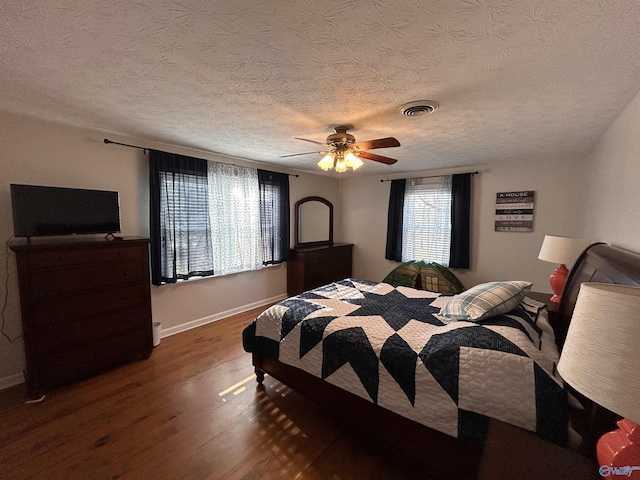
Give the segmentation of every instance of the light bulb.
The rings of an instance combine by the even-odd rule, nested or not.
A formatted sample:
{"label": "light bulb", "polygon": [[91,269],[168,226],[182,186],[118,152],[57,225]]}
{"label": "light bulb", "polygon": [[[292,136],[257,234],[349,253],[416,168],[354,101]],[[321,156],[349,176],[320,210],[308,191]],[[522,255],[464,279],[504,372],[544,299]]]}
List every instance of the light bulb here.
{"label": "light bulb", "polygon": [[318,163],[318,166],[324,170],[327,171],[333,167],[334,163],[334,157],[332,153],[329,153],[323,157]]}
{"label": "light bulb", "polygon": [[359,159],[358,155],[353,152],[354,151],[349,150],[345,155],[344,157],[346,164],[347,167],[356,170],[362,166],[363,162]]}
{"label": "light bulb", "polygon": [[361,159],[354,155],[354,159],[351,166],[352,166],[353,170],[356,170],[361,167],[364,163]]}
{"label": "light bulb", "polygon": [[338,158],[338,159],[335,166],[335,170],[340,173],[342,173],[346,171],[347,170],[347,166],[345,161],[344,158]]}
{"label": "light bulb", "polygon": [[355,154],[352,151],[348,150],[344,155],[344,157],[346,164],[348,167],[352,167],[353,164],[356,158]]}

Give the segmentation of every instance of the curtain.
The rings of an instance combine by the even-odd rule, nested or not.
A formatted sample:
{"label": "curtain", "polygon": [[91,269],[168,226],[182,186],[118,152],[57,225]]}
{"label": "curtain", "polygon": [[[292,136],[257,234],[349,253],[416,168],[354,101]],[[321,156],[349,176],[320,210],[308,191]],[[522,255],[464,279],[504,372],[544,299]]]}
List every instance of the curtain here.
{"label": "curtain", "polygon": [[441,176],[422,183],[412,180],[406,188],[403,221],[402,261],[425,260],[429,262],[437,262],[445,266],[449,266],[451,225],[451,176]]}
{"label": "curtain", "polygon": [[457,174],[452,176],[451,218],[452,216],[451,233],[450,260],[449,266],[453,268],[470,268],[470,231],[471,209],[471,180],[472,174]]}
{"label": "curtain", "polygon": [[213,262],[211,234],[209,223],[207,164],[205,160],[158,151],[150,150],[150,217],[152,284],[172,283],[195,276],[213,276]]}
{"label": "curtain", "polygon": [[213,263],[216,276],[248,270],[256,270],[262,268],[262,243],[260,221],[259,192],[257,170],[249,168],[216,162],[208,162],[208,179],[210,214],[213,247]]}
{"label": "curtain", "polygon": [[258,169],[259,192],[260,198],[260,216],[263,264],[267,265],[281,263],[288,260],[290,248],[290,211],[289,188],[289,176],[285,174],[267,171]]}
{"label": "curtain", "polygon": [[389,200],[386,247],[385,258],[390,260],[394,260],[400,262],[402,258],[403,217],[404,201],[406,183],[406,179],[400,179],[391,181],[391,186]]}
{"label": "curtain", "polygon": [[222,275],[261,268],[265,265],[286,262],[289,253],[290,217],[288,175],[150,150],[150,223],[152,284],[159,285],[198,276]]}

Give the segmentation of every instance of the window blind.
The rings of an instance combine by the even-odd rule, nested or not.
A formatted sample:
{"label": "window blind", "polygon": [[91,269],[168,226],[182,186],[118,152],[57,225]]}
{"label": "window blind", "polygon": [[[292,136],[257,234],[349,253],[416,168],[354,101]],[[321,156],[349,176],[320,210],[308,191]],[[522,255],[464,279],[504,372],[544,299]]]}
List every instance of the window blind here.
{"label": "window blind", "polygon": [[402,261],[423,260],[430,262],[436,262],[448,267],[451,235],[451,176],[439,177],[440,182],[433,184],[418,184],[409,181],[405,192],[403,220]]}

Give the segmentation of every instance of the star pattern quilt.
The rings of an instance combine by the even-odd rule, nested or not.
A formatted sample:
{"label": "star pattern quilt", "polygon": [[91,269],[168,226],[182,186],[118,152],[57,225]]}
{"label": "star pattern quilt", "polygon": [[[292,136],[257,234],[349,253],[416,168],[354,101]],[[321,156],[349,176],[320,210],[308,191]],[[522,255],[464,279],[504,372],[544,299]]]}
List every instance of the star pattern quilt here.
{"label": "star pattern quilt", "polygon": [[354,279],[345,279],[284,300],[265,311],[242,332],[245,351],[263,354],[300,369],[405,417],[454,437],[467,439],[481,446],[486,436],[490,417],[524,428],[560,445],[566,445],[568,420],[567,397],[562,380],[555,374],[555,359],[547,356],[544,342],[549,340],[538,323],[540,304],[526,302],[507,314],[476,322],[448,321],[437,314],[447,297],[431,292]]}

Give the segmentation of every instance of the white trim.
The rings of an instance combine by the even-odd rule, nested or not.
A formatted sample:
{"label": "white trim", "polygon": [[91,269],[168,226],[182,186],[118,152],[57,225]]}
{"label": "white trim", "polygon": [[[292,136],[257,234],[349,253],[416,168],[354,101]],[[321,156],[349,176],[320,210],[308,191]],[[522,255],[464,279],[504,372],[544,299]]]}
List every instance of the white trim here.
{"label": "white trim", "polygon": [[172,327],[165,329],[161,329],[160,339],[173,335],[226,318],[230,316],[246,312],[246,311],[273,303],[276,303],[288,297],[285,293],[277,296],[262,300],[249,304],[198,319]]}
{"label": "white trim", "polygon": [[24,377],[23,373],[19,373],[2,378],[0,378],[0,390],[2,390],[24,383]]}
{"label": "white trim", "polygon": [[[263,306],[273,303],[276,303],[288,297],[285,293],[277,296],[255,302],[195,320],[173,327],[161,330],[161,338],[167,337],[173,335],[216,321]],[[2,378],[0,378],[0,391],[25,382],[23,373],[19,373]]]}

